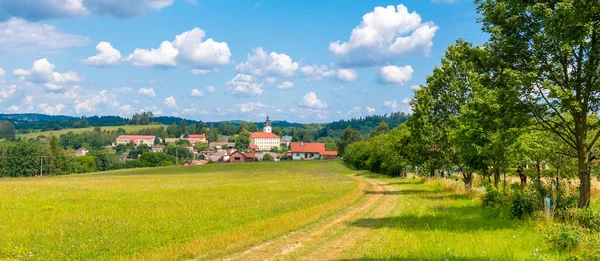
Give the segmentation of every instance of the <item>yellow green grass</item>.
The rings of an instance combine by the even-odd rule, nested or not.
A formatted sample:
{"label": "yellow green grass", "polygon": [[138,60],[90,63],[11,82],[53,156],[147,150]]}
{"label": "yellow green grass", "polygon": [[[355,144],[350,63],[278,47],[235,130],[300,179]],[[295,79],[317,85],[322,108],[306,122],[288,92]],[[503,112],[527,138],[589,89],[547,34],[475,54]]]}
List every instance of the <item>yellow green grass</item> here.
{"label": "yellow green grass", "polygon": [[[36,132],[25,134],[17,134],[17,137],[21,137],[26,139],[31,138],[35,139],[40,136],[44,136],[49,137],[54,135],[58,137],[62,134],[65,134],[71,131],[76,134],[80,134],[85,132],[92,131],[96,127],[90,127],[86,128],[71,128],[59,130]],[[103,130],[111,131],[115,131],[121,128],[125,129],[127,133],[138,131],[143,129],[152,128],[158,128],[162,126],[166,128],[166,125],[160,125],[156,124],[154,125],[133,125],[115,126],[111,126],[99,127]]]}
{"label": "yellow green grass", "polygon": [[342,209],[362,195],[358,189],[358,182],[347,175],[350,171],[337,161],[314,161],[310,162],[286,162],[215,165],[127,170],[91,174],[34,178],[0,179],[0,259],[64,260],[149,259],[166,259],[179,260],[193,258],[205,259],[241,250],[257,243],[283,235]]}
{"label": "yellow green grass", "polygon": [[439,183],[430,184],[414,179],[394,179],[379,177],[377,178],[397,188],[400,198],[395,209],[389,217],[376,220],[362,219],[351,225],[371,228],[373,232],[365,241],[347,253],[348,260],[534,260],[538,259],[549,260],[559,260],[563,258],[558,252],[551,250],[533,224],[515,220],[485,218],[477,201],[456,193],[444,191]]}

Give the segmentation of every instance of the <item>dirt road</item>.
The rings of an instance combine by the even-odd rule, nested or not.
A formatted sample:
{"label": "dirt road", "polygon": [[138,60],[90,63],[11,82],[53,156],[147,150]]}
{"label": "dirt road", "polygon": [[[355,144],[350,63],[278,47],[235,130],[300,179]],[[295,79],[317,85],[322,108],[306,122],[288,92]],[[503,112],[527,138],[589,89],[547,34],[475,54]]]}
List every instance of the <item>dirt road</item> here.
{"label": "dirt road", "polygon": [[352,226],[353,222],[360,220],[378,220],[389,215],[396,204],[398,196],[390,185],[362,177],[354,177],[364,183],[364,190],[365,196],[363,200],[341,212],[308,228],[293,232],[274,240],[266,242],[219,260],[335,260],[344,258],[345,251],[353,247],[374,230],[369,228],[378,224],[362,224],[358,226]]}

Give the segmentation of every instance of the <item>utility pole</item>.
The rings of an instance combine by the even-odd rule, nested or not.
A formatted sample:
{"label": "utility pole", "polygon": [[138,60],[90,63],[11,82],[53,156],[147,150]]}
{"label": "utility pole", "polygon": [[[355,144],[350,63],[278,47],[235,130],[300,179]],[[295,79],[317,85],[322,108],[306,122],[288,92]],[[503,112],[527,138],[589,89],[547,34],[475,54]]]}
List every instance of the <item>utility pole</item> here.
{"label": "utility pole", "polygon": [[40,156],[40,176],[43,176],[43,156]]}

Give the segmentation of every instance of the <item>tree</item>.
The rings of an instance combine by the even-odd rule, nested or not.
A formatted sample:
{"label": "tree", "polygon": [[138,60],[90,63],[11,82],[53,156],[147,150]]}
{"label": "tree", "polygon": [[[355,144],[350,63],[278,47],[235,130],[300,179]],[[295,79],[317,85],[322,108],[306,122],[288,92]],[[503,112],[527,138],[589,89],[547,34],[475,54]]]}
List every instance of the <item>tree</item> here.
{"label": "tree", "polygon": [[510,86],[521,102],[527,105],[539,126],[553,133],[572,149],[578,161],[580,188],[578,208],[590,207],[590,161],[594,155],[590,154],[600,136],[599,119],[590,120],[591,116],[597,114],[600,108],[600,65],[600,2],[581,0],[545,1],[524,1],[476,0],[484,31],[490,34],[491,48],[504,62],[507,68],[506,72],[514,76],[514,83]]}
{"label": "tree", "polygon": [[264,155],[262,159],[262,161],[274,162],[272,161],[274,161],[274,157],[270,154],[269,155],[268,153]]}
{"label": "tree", "polygon": [[10,140],[15,138],[15,128],[13,124],[9,121],[0,121],[0,139],[2,138]]}
{"label": "tree", "polygon": [[338,147],[340,155],[344,155],[344,151],[347,146],[355,142],[362,140],[362,138],[359,131],[357,130],[353,130],[349,125],[344,131],[340,137],[340,139],[338,143]]}
{"label": "tree", "polygon": [[374,128],[370,134],[370,137],[373,137],[379,135],[384,134],[389,132],[389,128],[387,124],[385,122],[381,122],[375,129]]}
{"label": "tree", "polygon": [[186,133],[186,124],[185,120],[182,119],[179,124],[179,127],[180,133]]}
{"label": "tree", "polygon": [[63,149],[60,145],[58,138],[56,136],[52,136],[44,151],[45,156],[44,161],[45,159],[45,165],[48,172],[55,175],[60,175],[65,167],[66,161]]}

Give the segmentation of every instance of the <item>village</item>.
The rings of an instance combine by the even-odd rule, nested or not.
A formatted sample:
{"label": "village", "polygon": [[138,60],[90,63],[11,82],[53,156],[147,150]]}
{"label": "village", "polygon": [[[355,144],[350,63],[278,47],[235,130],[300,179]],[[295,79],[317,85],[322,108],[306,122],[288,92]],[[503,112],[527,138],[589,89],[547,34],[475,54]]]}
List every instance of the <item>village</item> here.
{"label": "village", "polygon": [[[185,160],[179,163],[185,166],[194,165],[202,165],[210,163],[238,163],[264,161],[297,160],[315,160],[338,159],[338,151],[328,151],[325,147],[325,143],[315,142],[292,142],[292,136],[285,136],[281,137],[272,132],[273,127],[271,122],[267,116],[262,132],[251,132],[249,137],[250,141],[248,147],[243,150],[235,148],[235,143],[224,140],[209,143],[205,134],[183,134],[177,138],[166,138],[163,140],[155,135],[119,135],[111,147],[116,147],[120,145],[133,147],[144,146],[149,147],[151,152],[155,153],[164,151],[166,145],[171,143],[186,144],[185,148],[191,153],[193,159]],[[81,148],[76,151],[76,156],[84,156],[90,151],[85,148]],[[122,160],[127,162],[128,158],[126,153]]]}

